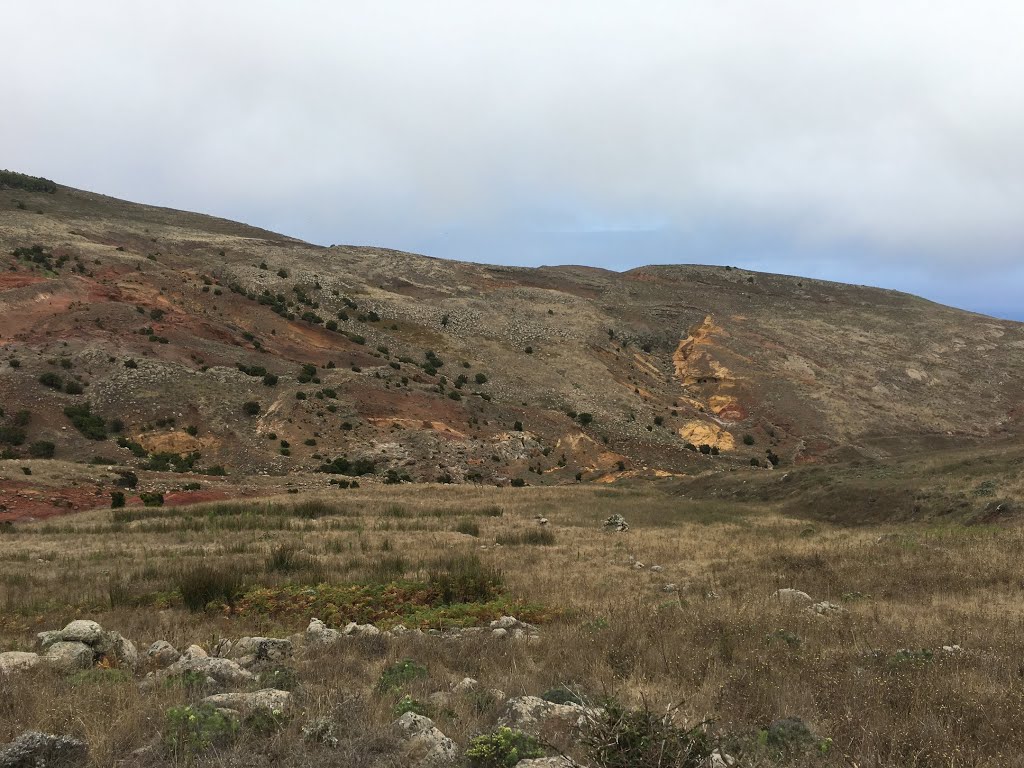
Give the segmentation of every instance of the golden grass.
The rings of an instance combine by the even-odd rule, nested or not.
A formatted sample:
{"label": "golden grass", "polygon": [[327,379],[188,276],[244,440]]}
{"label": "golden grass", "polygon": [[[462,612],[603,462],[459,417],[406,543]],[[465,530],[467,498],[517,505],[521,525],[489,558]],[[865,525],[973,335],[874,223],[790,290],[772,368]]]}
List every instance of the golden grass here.
{"label": "golden grass", "polygon": [[[224,505],[164,510],[122,523],[105,510],[17,528],[0,539],[0,650],[29,649],[37,632],[86,616],[133,639],[142,650],[159,638],[181,647],[256,633],[286,634],[303,628],[310,616],[291,622],[216,612],[191,613],[173,600],[175,575],[199,565],[231,567],[252,584],[371,581],[387,559],[387,576],[421,577],[439,558],[471,553],[502,570],[511,597],[545,606],[554,618],[542,627],[543,641],[534,646],[476,638],[449,641],[432,638],[352,642],[297,660],[299,715],[281,733],[259,740],[248,736],[209,764],[329,764],[386,765],[398,759],[385,730],[398,696],[372,692],[382,667],[404,657],[426,665],[430,674],[404,691],[423,701],[468,675],[512,695],[537,694],[560,684],[658,710],[675,704],[681,724],[713,719],[719,732],[742,737],[782,716],[799,716],[833,745],[827,754],[790,758],[788,764],[883,766],[977,766],[1021,764],[1019,715],[1024,709],[1022,610],[1019,560],[1024,534],[1018,528],[914,525],[843,528],[786,517],[764,505],[686,500],[651,489],[516,489],[400,486],[363,488],[330,495],[243,503],[230,514]],[[141,694],[132,683],[85,687],[45,672],[1,681],[0,741],[31,727],[78,734],[90,740],[95,765],[108,765],[159,737],[164,709],[189,700],[181,688]],[[494,725],[495,710],[458,701],[432,712],[441,729],[461,743]],[[827,619],[782,606],[768,597],[778,587],[794,587],[844,606],[845,615]],[[302,742],[301,724],[320,714],[338,721],[342,752]],[[515,537],[537,528],[536,514],[548,518],[555,544],[495,547],[497,537]],[[283,544],[303,554],[296,571],[273,569],[267,564]],[[600,523],[612,513],[624,514],[632,527],[628,533],[605,533]],[[902,661],[892,656],[899,648],[932,649],[931,661]],[[280,510],[312,501],[319,513],[293,517]],[[470,519],[479,526],[479,537],[454,532],[457,522]],[[770,764],[770,754],[751,752],[747,764]],[[961,644],[962,654],[942,653],[946,644]]]}

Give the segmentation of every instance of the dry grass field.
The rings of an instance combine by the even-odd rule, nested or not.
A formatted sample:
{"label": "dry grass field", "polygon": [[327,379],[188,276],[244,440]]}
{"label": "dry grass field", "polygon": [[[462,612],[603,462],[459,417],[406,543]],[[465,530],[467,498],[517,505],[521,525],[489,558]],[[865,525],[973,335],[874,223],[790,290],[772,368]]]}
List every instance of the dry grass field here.
{"label": "dry grass field", "polygon": [[[376,487],[191,507],[105,510],[0,528],[0,651],[32,650],[36,633],[87,617],[134,640],[145,660],[137,677],[115,669],[63,675],[45,667],[0,678],[0,744],[31,728],[86,739],[94,765],[407,765],[389,726],[404,695],[413,698],[460,747],[495,727],[501,705],[490,696],[430,698],[468,676],[512,696],[540,694],[562,686],[591,701],[668,714],[681,727],[699,726],[743,765],[886,766],[1022,766],[1020,713],[1024,710],[1024,648],[1021,558],[1024,534],[1018,527],[924,523],[843,527],[786,516],[775,503],[685,499],[660,488],[481,488],[416,485]],[[242,728],[231,741],[200,752],[167,748],[168,709],[195,702],[203,693],[186,684],[139,688],[149,644],[165,639],[178,648],[253,635],[284,637],[303,631],[314,616],[338,628],[350,620],[432,629],[485,624],[507,612],[538,625],[541,641],[532,644],[480,635],[357,638],[300,654],[279,673],[290,681],[295,704],[282,722]],[[483,574],[500,571],[491,594],[457,605],[424,596],[444,571],[474,563]],[[843,609],[828,617],[771,598],[774,590],[792,587]],[[551,733],[546,740],[588,766],[618,765],[565,733]],[[381,672],[407,658],[427,673],[386,691]],[[768,729],[773,720],[798,717],[812,734],[779,741]],[[329,723],[337,744],[307,738],[313,722]],[[601,523],[615,513],[629,520],[629,532],[606,532]]]}

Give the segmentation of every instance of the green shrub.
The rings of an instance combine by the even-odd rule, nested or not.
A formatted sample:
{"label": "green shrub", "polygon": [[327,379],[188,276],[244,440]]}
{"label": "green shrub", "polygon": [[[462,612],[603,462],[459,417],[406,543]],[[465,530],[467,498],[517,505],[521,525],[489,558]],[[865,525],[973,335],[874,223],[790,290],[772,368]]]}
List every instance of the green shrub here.
{"label": "green shrub", "polygon": [[590,719],[589,727],[583,732],[582,742],[588,753],[590,763],[598,768],[693,768],[701,766],[715,747],[702,724],[690,729],[684,729],[673,722],[671,714],[655,714],[647,708],[635,711],[626,710],[616,702],[608,701],[600,713]]}
{"label": "green shrub", "polygon": [[259,403],[255,401],[246,401],[242,407],[243,413],[249,416],[256,416],[260,411],[261,407]]}
{"label": "green shrub", "polygon": [[105,419],[91,412],[91,407],[89,403],[82,403],[66,407],[64,411],[65,416],[69,418],[77,430],[88,439],[97,440],[104,440],[107,436]]}
{"label": "green shrub", "polygon": [[38,380],[41,384],[54,389],[61,389],[64,383],[62,378],[56,373],[48,371],[40,375]]}
{"label": "green shrub", "polygon": [[82,394],[84,391],[82,384],[75,380],[69,379],[65,384],[64,389],[65,393],[75,395]]}
{"label": "green shrub", "polygon": [[53,458],[55,451],[55,444],[49,441],[35,441],[29,447],[29,455],[34,458],[45,459]]}
{"label": "green shrub", "polygon": [[236,721],[210,705],[193,705],[173,707],[166,712],[163,740],[165,748],[177,756],[186,756],[203,752],[211,748],[228,746],[235,738],[239,727]]}
{"label": "green shrub", "polygon": [[478,736],[472,740],[465,753],[472,768],[513,768],[520,761],[544,756],[544,751],[538,740],[517,730],[502,726],[492,733]]}
{"label": "green shrub", "polygon": [[158,492],[144,492],[140,494],[140,498],[143,502],[144,506],[149,507],[158,507],[163,505],[164,501],[163,493]]}
{"label": "green shrub", "polygon": [[40,177],[35,177],[13,171],[5,170],[0,170],[0,188],[20,189],[25,191],[34,192],[41,192],[53,194],[57,191],[57,185],[53,181]]}
{"label": "green shrub", "polygon": [[749,434],[744,434],[742,440],[744,445],[751,446],[755,444],[755,439],[753,435]]}
{"label": "green shrub", "polygon": [[406,693],[399,701],[394,708],[393,712],[397,718],[409,712],[425,716],[428,714],[426,706],[422,703]]}
{"label": "green shrub", "polygon": [[384,693],[402,688],[412,681],[427,677],[428,671],[426,667],[417,663],[410,659],[404,659],[384,668],[378,681],[376,688],[377,692]]}
{"label": "green shrub", "polygon": [[113,491],[111,494],[111,508],[114,509],[124,507],[126,502],[125,494],[121,491]]}

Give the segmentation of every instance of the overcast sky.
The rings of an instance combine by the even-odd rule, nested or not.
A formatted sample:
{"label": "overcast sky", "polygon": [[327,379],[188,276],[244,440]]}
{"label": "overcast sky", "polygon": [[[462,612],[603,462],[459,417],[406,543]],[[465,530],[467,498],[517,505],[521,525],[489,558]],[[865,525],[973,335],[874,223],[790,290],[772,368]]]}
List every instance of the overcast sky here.
{"label": "overcast sky", "polygon": [[619,270],[650,263],[716,263],[896,288],[988,314],[1024,320],[1024,3],[1019,0],[853,0],[720,0],[660,2],[532,1],[333,2],[35,0],[3,3],[4,74],[0,81],[0,165],[117,197],[222,215],[320,243],[373,244],[459,259],[524,265],[585,263]]}

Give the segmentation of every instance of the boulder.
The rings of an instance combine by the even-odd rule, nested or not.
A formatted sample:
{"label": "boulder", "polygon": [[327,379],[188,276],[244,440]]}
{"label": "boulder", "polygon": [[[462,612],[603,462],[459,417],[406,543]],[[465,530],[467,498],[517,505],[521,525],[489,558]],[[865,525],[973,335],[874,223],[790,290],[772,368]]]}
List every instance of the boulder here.
{"label": "boulder", "polygon": [[564,756],[556,756],[554,757],[546,757],[521,760],[515,764],[515,768],[582,768],[582,766],[569,758]]}
{"label": "boulder", "polygon": [[157,666],[161,668],[169,666],[181,658],[181,655],[168,641],[160,640],[153,643],[149,648],[147,652],[147,657]]}
{"label": "boulder", "polygon": [[53,644],[63,639],[61,630],[49,630],[37,634],[36,645],[41,651],[45,651],[47,649]]}
{"label": "boulder", "polygon": [[628,524],[623,516],[619,514],[613,514],[604,521],[603,526],[606,531],[623,532],[630,530]]}
{"label": "boulder", "polygon": [[29,671],[39,665],[40,659],[39,655],[35,653],[11,651],[12,652],[0,653],[0,675],[6,675]]}
{"label": "boulder", "polygon": [[825,616],[825,617],[841,615],[847,612],[842,606],[826,601],[813,603],[808,610],[819,616]]}
{"label": "boulder", "polygon": [[66,625],[60,632],[60,640],[71,642],[80,642],[90,646],[96,645],[103,640],[104,630],[97,622],[89,620],[75,620]]}
{"label": "boulder", "polygon": [[469,677],[463,678],[463,679],[453,687],[453,693],[462,695],[476,690],[479,686],[479,682],[475,679]]}
{"label": "boulder", "polygon": [[306,631],[306,638],[308,642],[315,644],[332,644],[338,641],[343,634],[337,630],[329,628],[320,619],[312,618]]}
{"label": "boulder", "polygon": [[66,736],[54,735],[40,732],[30,731],[22,734],[9,744],[0,748],[0,768],[84,768],[88,761],[88,747],[85,742]]}
{"label": "boulder", "polygon": [[789,606],[808,606],[814,603],[814,599],[805,592],[791,588],[782,588],[773,593],[772,598],[779,601],[781,604]]}
{"label": "boulder", "polygon": [[523,696],[509,700],[497,724],[519,730],[531,736],[539,737],[547,723],[558,723],[576,729],[583,727],[588,718],[596,712],[574,704],[556,704],[535,696]]}
{"label": "boulder", "polygon": [[228,655],[230,658],[237,659],[245,657],[252,657],[255,662],[281,662],[293,657],[293,645],[290,640],[264,637],[243,637],[233,644]]}
{"label": "boulder", "polygon": [[43,658],[59,670],[65,672],[73,672],[91,668],[95,657],[93,649],[84,643],[75,641],[60,641],[50,645]]}
{"label": "boulder", "polygon": [[273,689],[264,689],[252,692],[222,693],[209,696],[203,699],[203,704],[208,704],[220,710],[232,710],[245,714],[256,711],[263,711],[273,715],[283,714],[288,708],[290,704],[291,696],[290,692]]}
{"label": "boulder", "polygon": [[193,644],[188,647],[181,655],[181,659],[189,660],[194,659],[208,658],[209,656],[204,649],[197,645]]}
{"label": "boulder", "polygon": [[700,768],[730,768],[738,763],[736,759],[730,755],[721,751],[721,749],[715,749],[702,763]]}
{"label": "boulder", "polygon": [[393,730],[398,737],[406,743],[406,757],[414,765],[424,768],[444,768],[459,764],[461,756],[457,745],[437,728],[431,719],[408,711],[393,723]]}
{"label": "boulder", "polygon": [[217,683],[225,686],[240,685],[248,683],[254,679],[254,675],[240,666],[234,661],[227,659],[204,657],[188,657],[184,656],[176,662],[158,673],[158,677],[171,677],[185,675],[199,675],[205,678],[211,678]]}
{"label": "boulder", "polygon": [[135,671],[139,665],[139,654],[134,644],[118,632],[104,632],[100,640],[92,645],[94,651],[113,660],[119,668]]}

